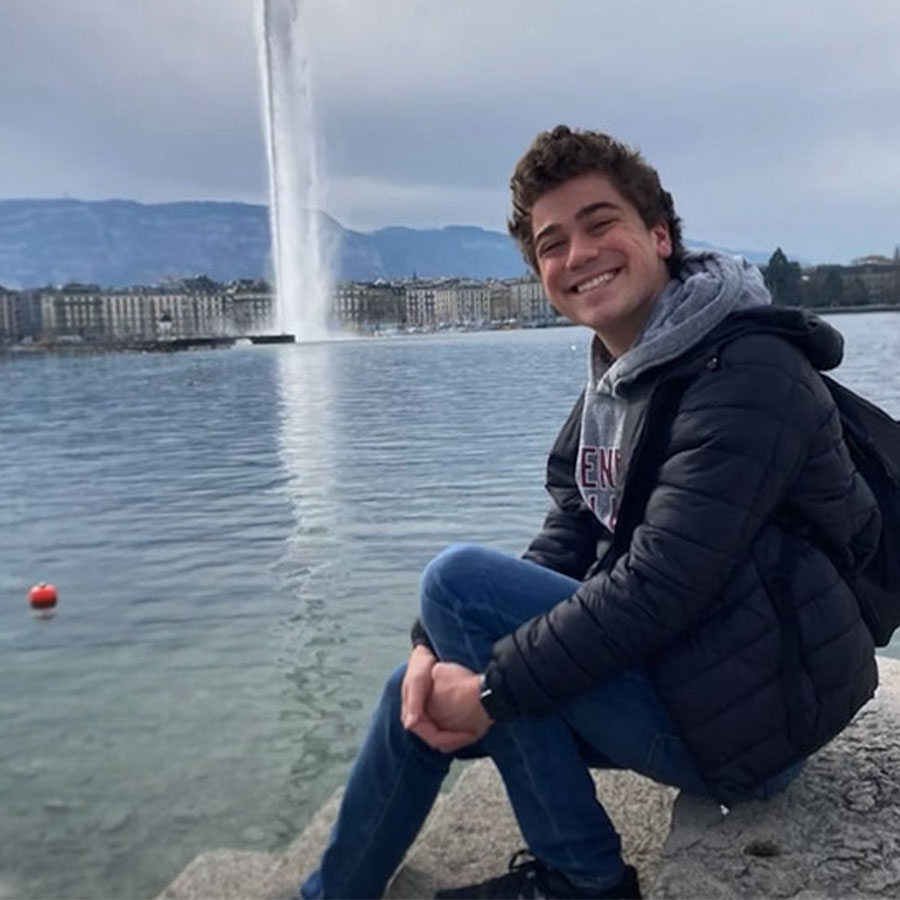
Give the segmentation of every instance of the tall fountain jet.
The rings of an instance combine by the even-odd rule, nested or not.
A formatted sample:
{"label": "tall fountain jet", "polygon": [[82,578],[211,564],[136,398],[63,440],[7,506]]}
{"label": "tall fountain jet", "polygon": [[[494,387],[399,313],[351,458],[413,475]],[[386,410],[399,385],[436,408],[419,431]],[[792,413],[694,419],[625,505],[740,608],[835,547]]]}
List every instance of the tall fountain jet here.
{"label": "tall fountain jet", "polygon": [[324,239],[317,210],[322,209],[321,184],[317,168],[310,83],[310,55],[308,47],[307,0],[258,0],[258,44],[269,169],[269,198],[270,226],[275,277],[275,328],[282,333],[292,333],[299,342],[319,340],[327,337],[331,286]]}

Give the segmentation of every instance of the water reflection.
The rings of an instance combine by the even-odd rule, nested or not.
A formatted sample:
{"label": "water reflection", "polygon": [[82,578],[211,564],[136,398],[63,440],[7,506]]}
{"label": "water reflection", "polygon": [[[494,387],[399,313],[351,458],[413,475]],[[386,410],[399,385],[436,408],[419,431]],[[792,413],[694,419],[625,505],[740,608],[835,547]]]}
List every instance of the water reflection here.
{"label": "water reflection", "polygon": [[294,811],[308,808],[311,801],[322,799],[322,769],[335,771],[351,757],[359,722],[353,714],[362,706],[344,687],[352,672],[341,661],[347,651],[336,587],[340,580],[341,553],[337,501],[339,489],[335,395],[335,358],[340,346],[328,342],[283,348],[278,357],[279,417],[278,455],[285,474],[284,485],[293,514],[293,529],[284,538],[284,551],[276,569],[288,590],[291,611],[282,634],[279,665],[286,681],[280,719],[288,725],[297,752],[289,773],[289,793]]}
{"label": "water reflection", "polygon": [[[279,419],[278,454],[286,475],[285,489],[290,500],[295,522],[294,531],[287,537],[285,552],[280,569],[296,597],[309,600],[309,593],[302,590],[312,574],[328,566],[333,555],[321,552],[334,537],[334,506],[332,500],[335,490],[333,400],[333,344],[325,342],[287,347],[278,356]],[[308,539],[311,534],[318,538],[314,543]]]}

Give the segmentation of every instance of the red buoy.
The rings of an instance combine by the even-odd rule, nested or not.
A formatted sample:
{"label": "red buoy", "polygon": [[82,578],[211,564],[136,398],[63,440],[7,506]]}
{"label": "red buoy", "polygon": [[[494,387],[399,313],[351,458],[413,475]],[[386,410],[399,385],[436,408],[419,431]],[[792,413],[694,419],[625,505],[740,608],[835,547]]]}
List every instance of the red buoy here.
{"label": "red buoy", "polygon": [[39,610],[46,610],[54,608],[56,605],[58,596],[56,588],[51,584],[42,582],[30,588],[29,595],[29,601],[32,609]]}

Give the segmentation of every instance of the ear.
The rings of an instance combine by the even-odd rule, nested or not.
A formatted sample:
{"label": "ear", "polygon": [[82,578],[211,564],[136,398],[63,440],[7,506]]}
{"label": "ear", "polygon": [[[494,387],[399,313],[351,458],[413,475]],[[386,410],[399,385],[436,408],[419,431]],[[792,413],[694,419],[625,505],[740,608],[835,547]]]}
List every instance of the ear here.
{"label": "ear", "polygon": [[670,257],[672,253],[672,240],[668,224],[664,219],[654,226],[651,230],[659,258],[666,259]]}

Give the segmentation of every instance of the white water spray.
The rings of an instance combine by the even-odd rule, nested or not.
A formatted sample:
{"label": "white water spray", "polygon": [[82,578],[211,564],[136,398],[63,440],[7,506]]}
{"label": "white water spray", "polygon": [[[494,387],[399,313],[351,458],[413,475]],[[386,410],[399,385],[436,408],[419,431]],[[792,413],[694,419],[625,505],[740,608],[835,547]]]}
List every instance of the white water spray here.
{"label": "white water spray", "polygon": [[326,260],[325,245],[317,212],[321,207],[321,186],[317,170],[313,124],[306,0],[258,0],[257,28],[265,129],[269,168],[269,215],[275,278],[275,327],[279,332],[295,334],[297,341],[319,340],[327,336],[331,291],[331,281]]}

